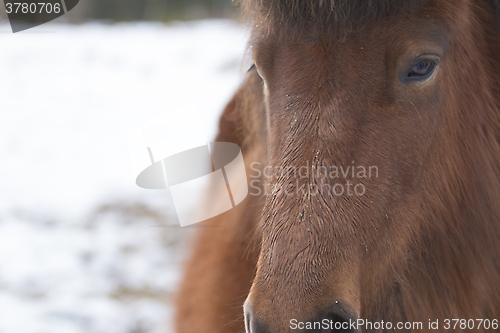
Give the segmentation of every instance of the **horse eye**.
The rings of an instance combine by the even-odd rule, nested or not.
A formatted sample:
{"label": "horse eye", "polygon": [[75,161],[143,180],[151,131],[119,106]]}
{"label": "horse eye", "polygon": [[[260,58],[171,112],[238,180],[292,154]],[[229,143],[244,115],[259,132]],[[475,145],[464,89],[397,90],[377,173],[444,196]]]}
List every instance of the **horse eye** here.
{"label": "horse eye", "polygon": [[408,73],[408,77],[417,77],[415,78],[421,77],[425,77],[432,73],[436,65],[436,63],[431,60],[423,60],[418,63],[412,67],[411,71]]}

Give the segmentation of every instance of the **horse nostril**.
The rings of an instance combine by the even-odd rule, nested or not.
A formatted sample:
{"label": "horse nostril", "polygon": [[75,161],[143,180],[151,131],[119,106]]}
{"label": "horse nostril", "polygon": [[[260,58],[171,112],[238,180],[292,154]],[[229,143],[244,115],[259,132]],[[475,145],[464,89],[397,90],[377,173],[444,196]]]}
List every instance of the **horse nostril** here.
{"label": "horse nostril", "polygon": [[252,313],[251,307],[247,301],[244,306],[244,313],[245,325],[246,333],[270,333],[270,332],[266,325],[256,318],[255,317]]}
{"label": "horse nostril", "polygon": [[[337,333],[360,333],[361,331],[357,326],[357,321],[358,317],[353,312],[346,308],[340,306],[337,302],[334,306],[328,308],[323,311],[319,311],[315,317],[303,322],[298,320],[290,320],[290,330],[299,333],[305,332],[316,333],[322,332]],[[244,316],[246,333],[271,333],[270,329],[252,310],[251,304],[247,301],[244,306]]]}
{"label": "horse nostril", "polygon": [[251,333],[251,324],[250,326],[251,318],[251,314],[245,309],[244,313],[245,329],[246,333]]}
{"label": "horse nostril", "polygon": [[336,304],[336,305],[329,309],[325,311],[326,315],[320,317],[328,319],[328,330],[325,332],[350,333],[357,333],[362,331],[357,327],[357,316],[354,315],[354,313],[346,308],[341,307]]}
{"label": "horse nostril", "polygon": [[350,326],[351,326],[351,322],[346,318],[339,316],[335,314],[331,314],[328,318],[329,322],[329,327],[328,332],[348,333],[355,332]]}
{"label": "horse nostril", "polygon": [[251,327],[250,323],[251,319],[251,311],[250,309],[251,307],[248,300],[246,301],[245,302],[243,307],[244,311],[244,316],[245,332],[247,333],[251,333]]}

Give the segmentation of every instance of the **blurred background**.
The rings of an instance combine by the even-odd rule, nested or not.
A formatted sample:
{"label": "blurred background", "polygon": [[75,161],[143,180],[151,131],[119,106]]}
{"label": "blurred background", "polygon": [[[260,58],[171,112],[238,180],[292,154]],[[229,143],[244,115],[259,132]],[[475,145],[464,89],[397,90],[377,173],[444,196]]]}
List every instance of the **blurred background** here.
{"label": "blurred background", "polygon": [[248,27],[237,19],[238,13],[229,0],[80,0],[79,4],[67,14],[49,23],[13,35],[6,18],[4,5],[0,4],[0,213],[0,333],[115,333],[172,332],[173,298],[196,226],[180,228],[168,190],[144,190],[136,186],[137,162],[130,154],[130,134],[143,124],[153,123],[164,129],[165,144],[175,150],[183,143],[210,141],[216,135],[218,116],[240,83],[248,67],[246,45],[249,35]]}

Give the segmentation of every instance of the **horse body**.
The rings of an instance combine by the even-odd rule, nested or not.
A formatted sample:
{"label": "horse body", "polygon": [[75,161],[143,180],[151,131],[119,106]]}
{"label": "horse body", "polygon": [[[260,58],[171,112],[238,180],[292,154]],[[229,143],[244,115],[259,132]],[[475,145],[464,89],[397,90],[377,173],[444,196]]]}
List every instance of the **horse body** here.
{"label": "horse body", "polygon": [[[422,322],[422,326],[408,329],[430,331],[429,322],[438,322],[437,331],[446,331],[446,319],[500,319],[500,111],[500,32],[494,4],[485,0],[435,1],[353,1],[247,0],[244,4],[255,23],[250,44],[255,65],[221,116],[219,140],[233,142],[242,146],[250,183],[256,180],[263,192],[250,196],[235,209],[207,222],[211,227],[202,228],[180,290],[177,321],[178,332],[239,332],[245,323],[247,332],[294,332],[292,323],[323,322],[343,324],[360,319],[372,322]],[[347,327],[339,331],[405,331],[405,327]],[[356,168],[336,178],[330,171],[339,166]],[[348,183],[352,193],[334,191]],[[331,327],[304,331],[338,331]],[[266,165],[281,172],[264,173]],[[282,172],[302,168],[308,173]],[[254,161],[261,172],[255,177]],[[362,173],[375,167],[376,174]],[[244,302],[245,322],[241,311]]]}

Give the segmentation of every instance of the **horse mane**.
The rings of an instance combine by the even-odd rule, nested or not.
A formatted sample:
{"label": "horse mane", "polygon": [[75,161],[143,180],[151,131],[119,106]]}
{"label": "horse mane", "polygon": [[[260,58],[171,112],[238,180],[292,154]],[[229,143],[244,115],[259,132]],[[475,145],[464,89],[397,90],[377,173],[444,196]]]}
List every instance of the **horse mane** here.
{"label": "horse mane", "polygon": [[316,0],[312,1],[302,0],[234,0],[242,6],[244,15],[250,19],[257,22],[268,22],[277,23],[286,26],[293,26],[300,27],[307,24],[321,22],[337,23],[338,25],[349,26],[359,28],[368,23],[382,19],[385,17],[405,13],[411,13],[417,10],[423,5],[429,2],[429,0]]}

